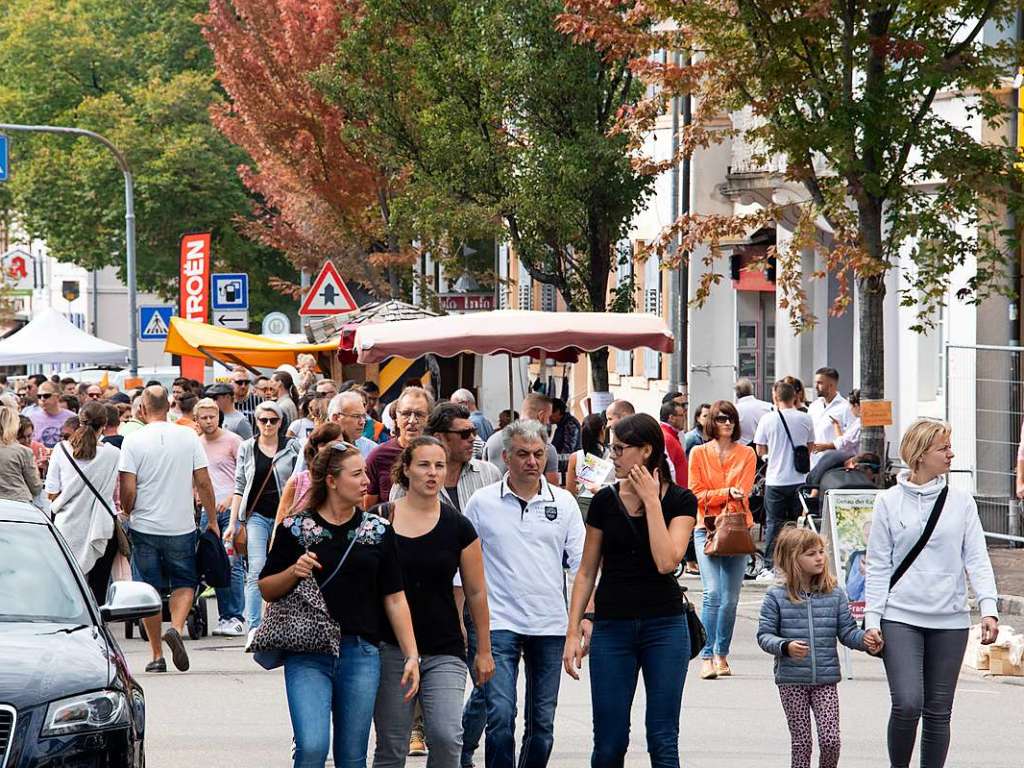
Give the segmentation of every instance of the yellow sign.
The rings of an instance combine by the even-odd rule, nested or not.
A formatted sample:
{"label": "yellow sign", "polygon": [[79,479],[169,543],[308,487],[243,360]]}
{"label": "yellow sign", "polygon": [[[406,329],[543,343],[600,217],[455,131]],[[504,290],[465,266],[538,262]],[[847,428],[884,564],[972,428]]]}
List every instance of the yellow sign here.
{"label": "yellow sign", "polygon": [[879,427],[890,426],[893,424],[892,407],[892,402],[885,400],[874,400],[870,401],[862,401],[860,406],[861,410],[861,423],[862,427]]}

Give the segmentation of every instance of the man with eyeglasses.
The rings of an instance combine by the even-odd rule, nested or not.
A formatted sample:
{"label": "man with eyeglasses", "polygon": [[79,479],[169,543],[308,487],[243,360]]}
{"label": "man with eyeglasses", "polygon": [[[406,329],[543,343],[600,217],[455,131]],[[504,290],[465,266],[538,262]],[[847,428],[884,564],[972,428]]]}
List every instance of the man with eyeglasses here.
{"label": "man with eyeglasses", "polygon": [[335,395],[330,401],[327,413],[329,421],[337,423],[341,427],[343,439],[348,442],[354,444],[365,458],[378,446],[371,440],[363,436],[363,429],[368,417],[362,395],[352,390]]}
{"label": "man with eyeglasses", "polygon": [[33,424],[36,437],[46,448],[51,449],[61,440],[61,431],[71,412],[62,407],[59,397],[60,393],[57,385],[47,380],[39,386],[38,393],[39,408],[27,414]]}
{"label": "man with eyeglasses", "polygon": [[249,423],[251,428],[255,430],[254,414],[256,406],[262,401],[262,397],[253,390],[250,372],[244,366],[236,365],[232,369],[229,381],[233,392],[233,400],[235,409],[243,415]]}
{"label": "man with eyeglasses", "polygon": [[364,498],[364,509],[368,509],[382,500],[388,500],[392,484],[391,471],[394,463],[411,440],[422,435],[429,416],[434,407],[433,398],[421,387],[407,387],[401,394],[396,404],[396,423],[399,430],[399,436],[375,447],[367,458],[367,474],[369,481],[367,494]]}

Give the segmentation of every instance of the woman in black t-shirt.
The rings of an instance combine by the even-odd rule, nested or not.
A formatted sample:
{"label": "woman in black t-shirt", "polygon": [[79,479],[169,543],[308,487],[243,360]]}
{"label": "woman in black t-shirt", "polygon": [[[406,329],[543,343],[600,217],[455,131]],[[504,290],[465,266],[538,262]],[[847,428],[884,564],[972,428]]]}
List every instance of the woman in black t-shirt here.
{"label": "woman in black t-shirt", "polygon": [[333,757],[336,765],[365,765],[374,702],[380,682],[381,667],[378,646],[386,630],[392,632],[402,650],[401,672],[391,684],[402,687],[406,699],[411,701],[419,688],[418,652],[402,578],[394,532],[387,520],[357,509],[367,486],[365,463],[357,447],[345,442],[334,442],[320,449],[310,466],[311,484],[309,511],[285,517],[277,530],[258,584],[264,599],[270,602],[283,598],[303,579],[312,575],[319,583],[338,572],[321,590],[328,610],[343,630],[339,655],[286,653],[284,663],[286,691],[296,744],[294,766],[323,767],[327,758],[333,721]]}
{"label": "woman in black t-shirt", "polygon": [[[574,583],[563,662],[567,672],[577,680],[585,653],[591,654],[591,691],[594,725],[592,768],[621,766],[628,748],[631,706],[640,669],[643,673],[647,707],[647,744],[653,768],[679,768],[678,733],[682,694],[689,657],[689,640],[681,592],[673,574],[685,553],[696,520],[697,504],[693,493],[670,482],[662,431],[657,421],[645,413],[617,420],[610,449],[618,483],[596,493],[589,508],[583,557]],[[581,642],[581,624],[587,620],[594,620],[589,650]],[[594,615],[583,614],[592,595],[599,568],[602,576],[596,592]]]}
{"label": "woman in black t-shirt", "polygon": [[[406,489],[406,496],[377,508],[392,521],[416,639],[421,657],[421,698],[425,733],[430,752],[430,765],[439,768],[459,768],[462,750],[462,714],[467,667],[465,643],[454,596],[453,581],[458,572],[474,625],[481,628],[474,664],[475,684],[484,685],[495,672],[490,646],[489,620],[481,545],[473,525],[453,508],[441,502],[440,494],[446,475],[446,451],[435,437],[421,437],[412,440],[394,464],[392,480]],[[386,632],[381,649],[381,683],[373,716],[377,739],[373,768],[400,768],[405,765],[414,717],[414,703],[402,698],[396,682],[402,671],[402,656],[392,635]]]}

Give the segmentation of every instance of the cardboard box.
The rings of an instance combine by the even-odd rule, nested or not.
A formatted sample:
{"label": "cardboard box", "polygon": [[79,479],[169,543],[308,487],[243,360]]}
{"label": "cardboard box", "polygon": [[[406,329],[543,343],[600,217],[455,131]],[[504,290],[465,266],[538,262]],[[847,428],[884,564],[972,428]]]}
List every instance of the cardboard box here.
{"label": "cardboard box", "polygon": [[1016,665],[1012,665],[1009,655],[1009,649],[1004,647],[996,646],[991,646],[989,650],[989,672],[994,675],[1009,676],[1020,676],[1024,677],[1024,660],[1020,663]]}

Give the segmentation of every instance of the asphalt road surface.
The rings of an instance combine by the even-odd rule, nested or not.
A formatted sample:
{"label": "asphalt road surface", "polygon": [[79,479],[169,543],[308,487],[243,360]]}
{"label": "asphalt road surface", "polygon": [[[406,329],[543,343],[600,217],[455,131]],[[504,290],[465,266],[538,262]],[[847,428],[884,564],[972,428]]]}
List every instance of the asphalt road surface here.
{"label": "asphalt road surface", "polygon": [[[244,768],[288,766],[291,735],[281,671],[264,672],[241,649],[241,640],[213,638],[188,643],[193,668],[189,672],[148,675],[141,671],[148,660],[147,645],[137,638],[121,643],[146,692],[148,714],[146,748],[149,768],[177,768],[183,765],[229,765]],[[790,766],[788,734],[772,677],[772,660],[755,645],[754,634],[761,591],[745,587],[730,661],[736,675],[730,679],[701,681],[694,661],[685,687],[680,742],[682,764],[687,768],[782,768]],[[1019,768],[1024,765],[1024,678],[987,678],[971,670],[963,670],[953,715],[953,738],[948,768]],[[841,765],[845,768],[877,768],[886,764],[885,733],[889,695],[880,662],[861,653],[853,654],[853,678],[840,684],[843,743]],[[585,674],[579,683],[563,674],[556,726],[556,742],[550,765],[554,768],[581,768],[588,765],[592,742],[589,685]],[[645,752],[643,688],[640,684],[633,709],[633,737],[626,763],[630,768],[650,765]],[[407,765],[418,768],[425,765],[425,758],[410,758]],[[476,764],[484,763],[480,752]]]}

